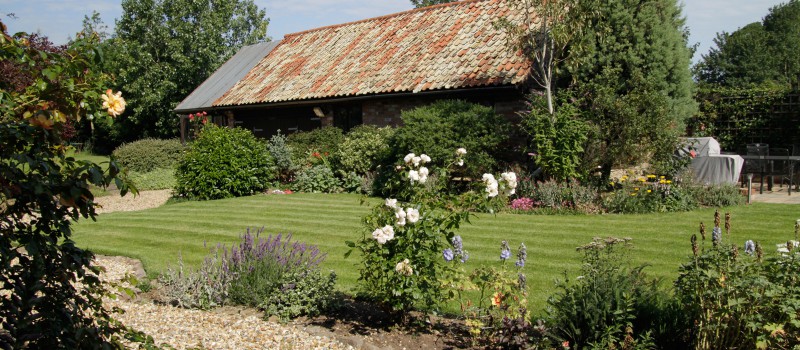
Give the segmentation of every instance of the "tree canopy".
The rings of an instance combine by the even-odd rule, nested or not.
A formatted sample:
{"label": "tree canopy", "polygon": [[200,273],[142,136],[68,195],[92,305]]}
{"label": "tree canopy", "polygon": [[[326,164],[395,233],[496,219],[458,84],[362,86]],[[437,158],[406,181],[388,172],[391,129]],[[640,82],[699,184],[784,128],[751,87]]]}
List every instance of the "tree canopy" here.
{"label": "tree canopy", "polygon": [[413,5],[417,8],[440,4],[454,2],[459,1],[457,0],[410,0]]}
{"label": "tree canopy", "polygon": [[765,84],[769,85],[786,86],[797,83],[800,78],[800,50],[800,1],[792,0],[786,3],[772,7],[762,21],[749,24],[731,33],[724,32],[718,33],[714,41],[716,46],[710,50],[694,68],[694,74],[699,82],[729,87],[745,87]]}
{"label": "tree canopy", "polygon": [[259,9],[252,0],[122,0],[123,13],[110,40],[106,41],[107,70],[116,74],[116,86],[123,91],[132,107],[126,116],[128,123],[123,130],[136,132],[126,138],[157,137],[170,137],[178,133],[178,120],[172,111],[179,102],[187,96],[242,46],[268,40],[266,33],[268,22],[264,11]]}

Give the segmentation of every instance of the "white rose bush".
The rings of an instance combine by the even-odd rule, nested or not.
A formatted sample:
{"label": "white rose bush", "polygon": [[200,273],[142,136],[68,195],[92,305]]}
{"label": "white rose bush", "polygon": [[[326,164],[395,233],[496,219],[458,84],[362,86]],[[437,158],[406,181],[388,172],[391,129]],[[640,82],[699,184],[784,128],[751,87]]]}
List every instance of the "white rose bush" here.
{"label": "white rose bush", "polygon": [[387,185],[394,189],[395,198],[387,198],[373,209],[372,213],[363,219],[365,226],[362,239],[356,242],[346,242],[351,249],[346,256],[357,250],[361,256],[359,287],[360,294],[396,312],[404,313],[414,308],[429,310],[434,309],[446,300],[448,295],[448,282],[457,268],[446,259],[448,251],[452,251],[454,242],[462,243],[456,232],[463,222],[468,222],[473,212],[480,211],[489,212],[506,204],[508,195],[516,189],[516,175],[512,173],[502,173],[497,181],[492,174],[485,174],[484,179],[493,179],[490,183],[473,181],[469,190],[455,194],[445,190],[451,180],[450,169],[463,166],[466,149],[461,148],[453,152],[454,158],[443,168],[428,168],[433,160],[427,154],[408,153],[397,166],[393,179]]}

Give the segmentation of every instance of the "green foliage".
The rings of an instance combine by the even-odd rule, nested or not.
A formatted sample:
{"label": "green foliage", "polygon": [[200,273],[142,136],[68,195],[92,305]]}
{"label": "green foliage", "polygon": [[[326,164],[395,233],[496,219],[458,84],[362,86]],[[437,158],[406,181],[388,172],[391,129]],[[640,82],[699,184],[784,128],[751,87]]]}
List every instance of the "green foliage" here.
{"label": "green foliage", "polygon": [[106,187],[114,183],[124,195],[129,189],[127,181],[123,181],[117,164],[110,161],[105,169],[98,164],[69,157],[61,136],[67,119],[75,123],[81,116],[92,115],[103,116],[101,95],[107,78],[98,72],[97,65],[100,61],[95,41],[80,35],[60,52],[49,52],[32,44],[24,33],[17,37],[7,36],[4,23],[0,22],[0,59],[4,68],[11,66],[23,69],[28,78],[17,85],[10,83],[11,75],[0,75],[0,221],[0,296],[0,349],[71,349],[124,348],[120,340],[120,332],[124,330],[102,306],[102,299],[107,293],[97,275],[101,270],[92,264],[93,254],[77,246],[72,239],[72,223],[82,218],[96,219],[94,198],[89,186]]}
{"label": "green foliage", "polygon": [[131,172],[129,175],[129,179],[136,187],[139,191],[152,190],[157,190],[170,189],[174,188],[176,184],[175,171],[174,169],[157,169],[147,172]]}
{"label": "green foliage", "polygon": [[162,139],[144,139],[125,144],[114,150],[113,155],[119,163],[130,171],[139,172],[149,172],[159,168],[168,169],[174,168],[183,156],[184,147],[178,139],[160,140]]}
{"label": "green foliage", "polygon": [[643,213],[685,211],[696,209],[699,205],[696,198],[692,196],[692,191],[687,190],[688,184],[673,184],[671,180],[657,179],[654,174],[647,177],[631,178],[624,177],[611,185],[616,189],[605,198],[604,205],[609,212],[616,213]]}
{"label": "green foliage", "polygon": [[239,128],[226,128],[208,124],[202,131],[197,140],[190,144],[185,156],[179,164],[176,173],[176,193],[181,196],[202,200],[206,200],[250,195],[265,190],[275,179],[274,162],[266,151],[266,145],[247,130]]}
{"label": "green foliage", "polygon": [[686,189],[695,200],[702,206],[714,208],[734,206],[744,204],[746,198],[741,194],[738,184],[724,184],[714,185],[692,184],[686,187]]}
{"label": "green foliage", "polygon": [[654,347],[651,331],[655,321],[652,317],[657,314],[661,303],[669,296],[659,289],[657,280],[650,279],[643,271],[644,266],[631,269],[623,266],[624,257],[618,249],[628,245],[628,239],[608,238],[604,239],[596,238],[591,243],[578,249],[584,252],[582,274],[573,282],[557,282],[558,291],[548,299],[548,320],[556,337],[569,341],[570,346],[577,348],[602,348],[649,349]]}
{"label": "green foliage", "polygon": [[[361,259],[359,289],[366,297],[396,311],[406,312],[415,307],[430,309],[441,305],[445,293],[439,279],[454,268],[444,260],[457,259],[464,263],[469,257],[463,247],[463,241],[455,234],[462,222],[468,222],[473,210],[489,210],[500,202],[505,205],[507,194],[516,187],[516,181],[510,181],[507,173],[498,181],[488,174],[484,175],[485,187],[480,186],[478,190],[459,194],[449,194],[442,192],[448,184],[440,183],[436,186],[427,186],[427,163],[437,161],[421,155],[415,160],[410,154],[405,166],[397,166],[400,172],[393,185],[398,191],[397,199],[391,198],[373,208],[372,213],[363,219],[366,228],[359,242],[347,242],[348,246],[360,252]],[[449,179],[448,169],[440,168],[437,179]]]}
{"label": "green foliage", "polygon": [[537,164],[542,167],[546,177],[561,181],[566,181],[570,179],[586,177],[580,173],[580,166],[585,144],[588,138],[588,128],[584,121],[579,119],[580,112],[572,102],[563,99],[558,101],[558,105],[553,114],[548,113],[542,97],[534,97],[532,103],[530,112],[523,117],[522,124],[531,139],[531,150],[535,154],[534,158]]}
{"label": "green foliage", "polygon": [[677,296],[684,307],[684,313],[693,324],[691,337],[695,349],[749,348],[754,349],[785,349],[800,347],[800,279],[795,272],[800,266],[800,252],[797,248],[795,241],[783,246],[786,252],[776,255],[769,251],[765,252],[759,243],[749,241],[742,252],[736,245],[722,242],[731,238],[729,215],[726,216],[724,237],[717,212],[710,247],[701,228],[702,240],[697,242],[696,234],[692,236],[692,255],[689,261],[681,266],[680,275],[675,283]]}
{"label": "green foliage", "polygon": [[314,193],[327,193],[338,192],[341,188],[341,183],[339,179],[335,177],[332,170],[326,164],[319,164],[305,169],[298,173],[295,179],[291,184],[292,190],[301,192]]}
{"label": "green foliage", "polygon": [[272,136],[267,145],[267,149],[275,161],[276,166],[281,182],[286,182],[292,175],[296,169],[294,162],[293,162],[291,149],[288,145],[286,135],[281,134],[279,129],[277,134]]}
{"label": "green foliage", "polygon": [[332,309],[335,305],[334,290],[336,275],[332,272],[326,277],[317,269],[308,271],[293,271],[283,278],[285,282],[279,287],[278,292],[273,292],[263,306],[267,315],[274,315],[286,320],[304,315],[309,316],[318,316],[321,312]]}
{"label": "green foliage", "polygon": [[172,111],[177,105],[241,47],[265,40],[268,20],[264,11],[259,9],[252,0],[217,0],[201,1],[179,0],[124,0],[122,4],[122,16],[117,20],[113,37],[104,43],[104,50],[108,56],[107,69],[116,74],[116,87],[123,91],[132,107],[126,115],[128,121],[120,130],[130,138],[137,139],[143,137],[174,137],[178,131],[177,119]]}
{"label": "green foliage", "polygon": [[391,161],[402,159],[409,152],[428,155],[435,160],[432,164],[438,167],[446,166],[454,157],[456,148],[465,148],[469,151],[464,158],[465,164],[460,173],[477,179],[483,173],[497,171],[497,161],[500,157],[503,144],[507,142],[510,131],[510,125],[503,117],[496,114],[492,108],[457,100],[441,100],[429,105],[402,112],[403,126],[396,131],[391,146],[393,153]]}
{"label": "green foliage", "polygon": [[457,0],[410,0],[413,5],[417,8],[425,7],[440,4],[454,2],[459,1]]}
{"label": "green foliage", "polygon": [[340,144],[345,140],[344,132],[336,127],[328,126],[304,132],[299,132],[289,135],[288,140],[289,145],[292,151],[295,164],[299,166],[304,166],[310,162],[309,157],[312,153],[317,153],[328,156],[336,153]]}
{"label": "green foliage", "polygon": [[385,159],[391,152],[389,147],[389,143],[395,131],[392,127],[379,128],[369,125],[362,125],[351,130],[346,136],[343,142],[339,145],[338,149],[334,155],[339,166],[339,170],[345,172],[354,172],[359,175],[365,175],[374,171],[381,161]]}
{"label": "green foliage", "polygon": [[697,115],[691,119],[689,126],[694,136],[712,136],[719,141],[722,149],[738,151],[746,144],[761,140],[768,140],[771,145],[788,145],[793,143],[796,136],[800,131],[800,127],[792,122],[792,113],[775,113],[775,109],[784,109],[781,105],[790,99],[787,89],[766,86],[745,88],[737,87],[727,87],[705,86],[698,90],[696,97],[700,103]]}
{"label": "green foliage", "polygon": [[749,24],[731,33],[719,32],[714,40],[716,46],[710,50],[694,68],[698,82],[713,84],[726,87],[750,87],[764,85],[787,87],[798,84],[800,77],[800,60],[797,56],[800,45],[800,4],[797,0],[791,0],[771,8],[762,21]]}
{"label": "green foliage", "polygon": [[592,28],[575,40],[570,60],[566,66],[574,84],[575,96],[580,96],[584,119],[592,125],[591,147],[586,154],[595,156],[586,162],[602,165],[603,179],[608,179],[612,167],[645,161],[652,157],[657,159],[669,157],[676,148],[678,134],[682,133],[684,120],[690,117],[696,109],[691,90],[693,85],[689,68],[691,52],[687,45],[687,33],[681,11],[676,0],[629,0],[612,2],[593,0],[578,2],[576,12],[585,15],[581,20],[584,28]]}

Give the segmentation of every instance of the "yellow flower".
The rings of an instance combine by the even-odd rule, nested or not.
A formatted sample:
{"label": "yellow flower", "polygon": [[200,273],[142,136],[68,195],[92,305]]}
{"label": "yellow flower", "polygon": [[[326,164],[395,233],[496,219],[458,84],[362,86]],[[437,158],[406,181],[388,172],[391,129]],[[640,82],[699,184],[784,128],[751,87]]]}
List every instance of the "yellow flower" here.
{"label": "yellow flower", "polygon": [[653,191],[651,190],[647,190],[647,193],[651,193]]}
{"label": "yellow flower", "polygon": [[665,176],[660,176],[660,179],[665,179]]}
{"label": "yellow flower", "polygon": [[649,178],[656,178],[656,175],[651,175],[653,174],[646,176]]}
{"label": "yellow flower", "polygon": [[126,107],[126,102],[121,96],[121,90],[115,94],[109,88],[104,95],[100,95],[104,102],[103,102],[102,106],[103,108],[107,109],[109,115],[115,117],[123,113]]}
{"label": "yellow flower", "polygon": [[667,182],[664,180],[660,180],[659,182],[660,184],[664,184]]}
{"label": "yellow flower", "polygon": [[673,182],[670,180],[666,180],[666,184],[670,184]]}

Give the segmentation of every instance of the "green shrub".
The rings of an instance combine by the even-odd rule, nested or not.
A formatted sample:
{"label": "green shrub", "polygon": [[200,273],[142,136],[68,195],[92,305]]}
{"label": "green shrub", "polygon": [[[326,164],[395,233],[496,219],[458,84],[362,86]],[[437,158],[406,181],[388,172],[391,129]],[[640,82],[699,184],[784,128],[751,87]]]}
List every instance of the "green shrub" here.
{"label": "green shrub", "polygon": [[261,305],[267,315],[275,315],[285,320],[304,315],[315,316],[326,310],[332,309],[334,305],[334,290],[336,278],[336,274],[332,272],[326,277],[317,269],[311,270],[293,271],[283,277],[284,281],[277,292],[272,292],[265,303]]}
{"label": "green shrub", "polygon": [[558,292],[548,299],[548,317],[552,332],[558,338],[567,340],[571,346],[579,349],[592,347],[606,349],[620,348],[631,349],[649,349],[654,347],[651,331],[658,320],[661,308],[669,298],[668,294],[660,290],[657,281],[646,276],[643,271],[644,266],[631,269],[623,266],[624,257],[616,246],[628,244],[628,239],[607,238],[603,239],[595,238],[593,242],[579,249],[584,253],[581,275],[572,284],[568,281],[557,283]]}
{"label": "green shrub", "polygon": [[197,140],[191,144],[185,156],[180,162],[176,172],[176,192],[181,196],[203,200],[215,199],[248,195],[265,190],[275,178],[273,160],[266,151],[266,145],[257,139],[250,131],[239,128],[223,128],[210,124],[202,130]]}
{"label": "green shrub", "polygon": [[341,183],[339,179],[335,177],[332,170],[326,164],[318,164],[302,171],[297,175],[294,181],[291,185],[292,190],[301,192],[316,193],[331,193],[339,191],[341,188]]}
{"label": "green shrub", "polygon": [[328,126],[305,132],[298,132],[288,136],[288,143],[292,151],[295,164],[301,166],[307,164],[309,156],[314,152],[327,155],[332,155],[336,153],[340,144],[344,141],[345,137],[342,130],[335,127]]}
{"label": "green shrub", "polygon": [[114,150],[113,155],[122,166],[133,172],[149,172],[159,168],[168,169],[174,168],[183,156],[184,149],[179,140],[175,139],[164,140],[148,138],[129,143],[124,144]]}
{"label": "green shrub", "polygon": [[277,134],[271,137],[267,145],[268,151],[275,161],[275,163],[281,182],[287,182],[296,169],[293,159],[291,149],[287,143],[287,136],[278,130]]}
{"label": "green shrub", "polygon": [[150,190],[156,190],[171,189],[175,187],[176,181],[174,169],[167,169],[160,168],[147,172],[132,172],[128,175],[130,180],[139,191]]}
{"label": "green shrub", "polygon": [[455,159],[454,149],[465,148],[467,152],[462,174],[478,179],[482,173],[494,172],[503,149],[502,145],[509,141],[510,125],[503,117],[496,114],[492,108],[459,100],[443,100],[402,113],[403,126],[396,131],[391,144],[392,152],[391,162],[400,161],[407,153],[426,154],[435,160],[432,165],[442,167]]}
{"label": "green shrub", "polygon": [[740,205],[745,202],[745,197],[741,194],[738,186],[734,184],[720,184],[707,186],[703,185],[693,185],[688,189],[691,193],[692,197],[701,205],[707,207],[724,207]]}
{"label": "green shrub", "polygon": [[616,189],[605,198],[604,205],[608,212],[617,213],[643,213],[688,211],[698,208],[698,202],[684,184],[673,184],[671,180],[659,179],[654,175],[640,177],[636,179],[629,179],[625,177],[612,185]]}
{"label": "green shrub", "polygon": [[695,234],[691,237],[693,255],[680,269],[680,274],[675,284],[677,296],[683,306],[683,315],[693,324],[691,337],[695,349],[797,349],[800,344],[800,277],[797,273],[800,268],[800,251],[795,240],[781,246],[782,252],[764,251],[758,242],[748,241],[741,251],[737,245],[722,242],[730,239],[730,216],[726,214],[725,233],[721,227],[721,221],[718,211],[715,215],[715,225],[710,235],[711,243],[706,242],[705,230],[701,228],[702,239],[699,243]]}
{"label": "green shrub", "polygon": [[348,133],[335,154],[335,159],[339,166],[339,170],[346,173],[353,172],[359,175],[364,175],[375,170],[376,166],[385,158],[389,155],[390,151],[389,142],[395,130],[390,127],[378,128],[374,126],[366,125],[362,125],[353,129]]}
{"label": "green shrub", "polygon": [[579,119],[580,111],[570,95],[557,99],[554,114],[550,114],[547,110],[546,99],[542,96],[534,96],[531,101],[531,110],[523,116],[521,124],[530,137],[532,148],[537,165],[541,166],[547,178],[552,178],[559,181],[564,181],[574,178],[580,178],[584,176],[581,170],[581,163],[585,144],[588,139],[589,128],[586,122]]}

